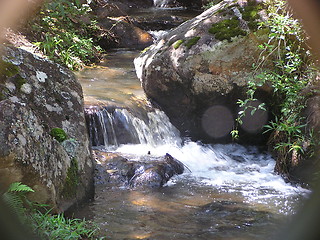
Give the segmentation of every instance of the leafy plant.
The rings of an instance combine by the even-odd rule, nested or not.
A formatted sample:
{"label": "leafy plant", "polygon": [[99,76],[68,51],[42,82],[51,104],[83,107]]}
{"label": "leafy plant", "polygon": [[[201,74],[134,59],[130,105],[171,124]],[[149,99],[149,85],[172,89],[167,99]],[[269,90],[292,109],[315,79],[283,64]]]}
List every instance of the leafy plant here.
{"label": "leafy plant", "polygon": [[26,211],[27,210],[25,204],[30,202],[27,201],[26,194],[32,192],[34,192],[34,190],[28,186],[23,184],[20,182],[13,182],[9,187],[5,193],[3,193],[2,197],[3,201],[8,207],[12,209],[13,212],[17,215],[21,217]]}
{"label": "leafy plant", "polygon": [[44,213],[37,211],[31,215],[33,229],[39,236],[43,238],[52,240],[59,239],[68,239],[72,240],[81,239],[94,239],[95,235],[98,230],[97,226],[83,219],[71,219],[67,218],[62,214],[53,215],[48,211]]}
{"label": "leafy plant", "polygon": [[[306,154],[307,146],[306,142],[310,142],[310,135],[306,129],[305,119],[301,114],[306,104],[306,96],[300,93],[306,87],[313,74],[312,67],[312,63],[308,49],[304,49],[305,34],[298,20],[294,19],[284,0],[274,0],[268,6],[268,19],[264,22],[260,22],[260,27],[269,30],[268,41],[260,45],[261,52],[260,57],[254,68],[258,72],[267,61],[273,63],[272,70],[263,72],[257,75],[255,79],[248,82],[247,95],[247,99],[243,100],[239,100],[238,104],[246,110],[239,112],[238,123],[241,124],[241,119],[246,111],[251,108],[251,115],[258,109],[253,107],[249,103],[256,100],[256,91],[260,86],[267,85],[273,89],[273,93],[275,101],[273,105],[275,119],[265,126],[267,132],[272,131],[272,137],[270,143],[274,145],[274,148],[278,155],[277,171],[288,171],[288,166],[293,164],[293,160],[296,156]],[[264,109],[264,105],[259,105],[259,109]]]}
{"label": "leafy plant", "polygon": [[92,35],[98,28],[95,20],[90,20],[89,14],[91,11],[89,4],[79,0],[47,0],[45,3],[43,8],[38,17],[31,23],[33,31],[33,35],[37,37],[38,41],[35,44],[51,59],[65,65],[71,69],[76,70],[82,68],[84,65],[89,63],[97,57],[101,51],[101,48],[93,42]]}
{"label": "leafy plant", "polygon": [[96,235],[99,228],[93,223],[84,219],[71,219],[64,216],[64,214],[59,214],[55,215],[51,214],[51,210],[46,210],[47,205],[42,205],[32,202],[27,199],[26,194],[34,191],[32,188],[19,182],[14,182],[9,187],[7,191],[1,196],[5,204],[10,208],[18,215],[22,223],[30,227],[35,234],[43,239],[48,239],[52,240],[59,239],[68,239],[72,240],[83,239],[96,239]]}

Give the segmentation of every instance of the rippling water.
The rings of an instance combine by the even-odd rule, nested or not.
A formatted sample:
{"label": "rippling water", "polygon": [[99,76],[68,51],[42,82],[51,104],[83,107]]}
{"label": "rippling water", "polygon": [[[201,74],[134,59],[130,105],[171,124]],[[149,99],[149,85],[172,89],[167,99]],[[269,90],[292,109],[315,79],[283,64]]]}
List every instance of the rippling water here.
{"label": "rippling water", "polygon": [[[169,124],[161,111],[154,111],[149,120],[143,119],[133,120],[140,123],[132,126],[138,133],[137,144],[106,144],[95,147],[103,151],[113,151],[131,160],[148,159],[148,151],[153,156],[162,156],[169,153],[174,157],[183,162],[188,170],[184,174],[175,177],[162,188],[157,190],[144,191],[130,190],[124,187],[109,185],[97,185],[95,201],[81,209],[75,216],[94,219],[101,228],[101,235],[109,239],[271,239],[283,223],[295,213],[300,203],[308,194],[308,190],[287,183],[273,171],[275,163],[274,159],[267,153],[257,147],[243,146],[235,144],[221,145],[212,145],[180,139],[178,134],[172,135],[173,131],[165,135]],[[102,101],[125,107],[129,99],[145,98],[134,72],[132,60],[138,53],[127,51],[110,54],[101,67],[86,69],[78,74],[84,90],[86,104]],[[128,112],[123,111],[124,118],[136,118]],[[165,126],[161,127],[161,121]],[[157,122],[158,118],[162,120]]]}

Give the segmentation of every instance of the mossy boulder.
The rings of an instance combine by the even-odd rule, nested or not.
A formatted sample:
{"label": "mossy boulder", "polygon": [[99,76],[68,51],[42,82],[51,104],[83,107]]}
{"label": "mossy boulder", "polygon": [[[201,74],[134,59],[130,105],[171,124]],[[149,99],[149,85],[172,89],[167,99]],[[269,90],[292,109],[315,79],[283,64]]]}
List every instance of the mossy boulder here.
{"label": "mossy boulder", "polygon": [[0,59],[0,182],[1,190],[5,189],[13,182],[21,182],[33,188],[36,193],[30,194],[30,198],[41,203],[49,204],[55,211],[60,212],[83,200],[93,197],[93,165],[84,114],[82,88],[72,72],[52,62],[24,50],[12,47],[4,47]]}
{"label": "mossy boulder", "polygon": [[[173,123],[181,132],[183,136],[190,137],[195,140],[201,140],[209,142],[228,142],[232,141],[230,132],[237,126],[235,120],[238,116],[239,109],[237,101],[246,97],[246,88],[248,81],[253,79],[257,73],[253,73],[252,65],[258,60],[260,52],[258,45],[268,38],[264,29],[257,30],[257,24],[265,16],[262,1],[221,1],[200,15],[184,23],[171,31],[137,58],[135,60],[136,71],[146,94],[155,105],[161,107],[167,114]],[[261,144],[265,143],[267,136],[262,136],[262,127],[269,117],[268,113],[261,110],[252,115],[247,114],[244,124],[239,129],[242,143]],[[271,101],[270,88],[263,86],[258,92],[257,96],[260,102],[266,102]],[[266,62],[262,70],[268,69],[269,64]]]}

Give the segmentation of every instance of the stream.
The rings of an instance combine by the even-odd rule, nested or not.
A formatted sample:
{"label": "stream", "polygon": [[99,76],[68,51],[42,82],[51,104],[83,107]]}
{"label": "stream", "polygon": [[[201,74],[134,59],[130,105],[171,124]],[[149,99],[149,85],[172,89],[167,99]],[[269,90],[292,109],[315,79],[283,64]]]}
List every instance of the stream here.
{"label": "stream", "polygon": [[89,131],[93,148],[106,153],[116,153],[130,160],[137,160],[163,156],[168,153],[186,165],[186,171],[181,175],[175,176],[160,189],[144,190],[134,190],[109,184],[96,183],[96,192],[94,201],[73,213],[76,217],[94,220],[100,227],[102,236],[106,239],[233,239],[272,239],[284,223],[288,221],[308,195],[309,191],[299,186],[294,186],[284,181],[281,176],[274,173],[275,160],[263,149],[253,146],[243,146],[236,144],[219,144],[211,145],[180,138],[178,131],[163,112],[149,106],[134,70],[133,59],[139,55],[138,51],[120,49],[108,54],[103,62],[97,67],[84,69],[76,74],[83,87],[86,106],[99,105],[99,109],[92,108],[94,112]]}
{"label": "stream", "polygon": [[[273,234],[279,229],[279,224],[287,222],[289,217],[295,213],[301,201],[308,195],[309,191],[298,186],[292,186],[274,173],[275,160],[266,152],[254,146],[243,146],[235,144],[221,145],[222,144],[210,145],[179,138],[179,132],[170,124],[169,120],[163,112],[157,110],[135,116],[132,111],[128,111],[124,106],[134,106],[137,101],[145,98],[133,68],[133,59],[139,52],[121,50],[108,55],[105,61],[99,67],[86,69],[77,73],[85,94],[85,101],[88,105],[95,103],[118,106],[113,112],[108,114],[108,109],[97,112],[100,120],[99,124],[113,126],[113,134],[107,132],[103,134],[100,142],[96,140],[94,148],[106,152],[115,152],[131,160],[145,159],[149,157],[148,152],[153,156],[161,156],[168,153],[182,162],[189,169],[183,174],[172,178],[163,188],[150,191],[129,190],[125,187],[116,187],[109,184],[97,184],[95,200],[77,212],[75,216],[91,219],[98,223],[104,236],[108,239],[272,239]],[[119,121],[132,132],[131,143],[122,143],[115,125]]]}

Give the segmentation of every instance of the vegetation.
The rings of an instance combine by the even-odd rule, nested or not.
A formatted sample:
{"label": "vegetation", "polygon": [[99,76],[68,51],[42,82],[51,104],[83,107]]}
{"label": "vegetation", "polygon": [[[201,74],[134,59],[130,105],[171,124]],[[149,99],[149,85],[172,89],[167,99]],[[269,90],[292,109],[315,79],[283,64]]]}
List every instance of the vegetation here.
{"label": "vegetation", "polygon": [[8,190],[2,194],[2,199],[5,204],[12,209],[14,213],[18,216],[21,222],[32,230],[34,234],[38,236],[42,239],[48,239],[52,240],[59,239],[68,239],[72,240],[81,239],[96,239],[96,235],[99,228],[92,223],[83,219],[71,219],[67,218],[62,214],[53,215],[50,210],[46,210],[44,206],[28,201],[26,194],[33,192],[35,191],[29,187],[19,182],[11,184]]}
{"label": "vegetation", "polygon": [[52,128],[50,132],[50,135],[56,139],[57,141],[61,143],[61,142],[65,141],[68,137],[66,133],[63,129],[59,128]]}
{"label": "vegetation", "polygon": [[214,24],[212,26],[209,30],[209,33],[214,34],[216,39],[221,40],[219,41],[226,40],[231,41],[231,38],[238,36],[244,36],[247,34],[246,31],[245,31],[240,28],[240,24],[239,20],[235,17],[236,18],[228,19],[224,20]]}
{"label": "vegetation", "polygon": [[185,45],[187,48],[188,49],[189,49],[199,41],[200,37],[199,36],[195,36],[197,37],[194,37],[188,40],[185,44]]}
{"label": "vegetation", "polygon": [[79,172],[78,164],[77,160],[74,158],[72,158],[70,164],[70,166],[67,171],[67,174],[62,193],[63,196],[69,198],[75,197],[77,190],[77,189],[79,182],[79,175],[78,170]]}
{"label": "vegetation", "polygon": [[184,40],[180,39],[181,40],[177,40],[173,45],[174,49],[178,49],[181,45],[182,44],[184,43]]}
{"label": "vegetation", "polygon": [[[273,90],[274,98],[276,100],[270,108],[274,110],[273,115],[276,116],[269,124],[265,126],[266,132],[272,131],[270,142],[273,146],[278,158],[276,170],[282,173],[288,173],[291,166],[297,165],[302,157],[307,157],[312,151],[312,131],[308,131],[306,127],[306,119],[303,117],[302,112],[306,105],[307,96],[302,94],[302,90],[305,89],[314,72],[312,69],[312,62],[308,50],[304,47],[305,35],[299,22],[291,16],[290,12],[283,0],[274,0],[268,7],[268,21],[260,23],[260,27],[268,29],[268,41],[260,45],[261,52],[260,59],[254,67],[257,73],[267,61],[273,63],[272,70],[263,72],[257,75],[257,79],[248,82],[247,99],[243,100],[239,100],[239,105],[246,109],[251,108],[252,115],[257,109],[250,106],[250,102],[256,101],[256,92],[261,86],[266,85],[270,86]],[[245,111],[242,111],[239,116],[238,121],[241,125],[241,119]],[[237,135],[237,129],[231,133],[236,137]],[[258,107],[264,109],[263,104]]]}
{"label": "vegetation", "polygon": [[102,49],[95,44],[91,36],[97,29],[96,21],[90,19],[89,13],[92,11],[88,3],[82,3],[87,1],[73,0],[46,0],[44,5],[37,17],[31,23],[31,33],[37,40],[36,44],[50,59],[63,64],[73,70],[81,69],[86,64],[91,63],[99,54]]}
{"label": "vegetation", "polygon": [[208,9],[222,1],[223,0],[212,0],[210,1],[202,7],[204,8],[202,9]]}
{"label": "vegetation", "polygon": [[[240,36],[246,36],[248,33],[245,28],[248,28],[253,31],[257,30],[260,17],[259,12],[262,8],[262,4],[258,3],[254,0],[249,0],[247,5],[243,7],[237,4],[234,4],[224,9],[218,11],[221,15],[225,17],[231,14],[233,17],[229,19],[225,19],[212,25],[208,32],[216,36],[214,37],[220,41],[227,40],[230,42],[233,37]],[[241,27],[241,21],[246,23],[246,25]]]}

